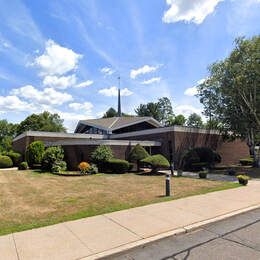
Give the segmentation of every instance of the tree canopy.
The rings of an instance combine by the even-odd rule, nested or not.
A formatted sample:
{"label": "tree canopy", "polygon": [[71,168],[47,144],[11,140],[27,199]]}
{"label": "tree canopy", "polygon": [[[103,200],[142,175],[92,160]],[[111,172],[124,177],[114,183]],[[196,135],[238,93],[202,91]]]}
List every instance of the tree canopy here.
{"label": "tree canopy", "polygon": [[235,39],[235,47],[228,57],[221,61],[213,63],[209,68],[209,77],[202,84],[198,86],[198,95],[202,104],[204,105],[204,112],[206,116],[221,123],[222,131],[230,137],[239,137],[247,140],[247,143],[250,148],[251,154],[254,154],[254,147],[257,141],[256,138],[260,131],[260,44],[260,36],[259,36],[250,39],[240,38]]}
{"label": "tree canopy", "polygon": [[8,121],[6,120],[0,120],[0,152],[2,151],[6,151],[11,150],[12,146],[12,140],[15,135],[16,137],[17,129],[17,124],[8,123]]}
{"label": "tree canopy", "polygon": [[190,115],[187,120],[186,125],[189,127],[203,128],[203,122],[201,116],[195,113],[194,113],[190,114]]}
{"label": "tree canopy", "polygon": [[140,104],[135,110],[136,114],[139,116],[150,116],[165,125],[167,121],[169,121],[170,118],[174,116],[174,115],[171,102],[169,98],[165,97],[163,97],[159,99],[158,102],[150,102],[146,104]]}
{"label": "tree canopy", "polygon": [[37,114],[33,114],[29,116],[18,125],[17,130],[17,134],[21,134],[25,131],[31,130],[35,131],[39,131],[60,132],[66,132],[66,128],[63,125],[63,121],[58,114],[54,113],[54,114],[49,113],[51,112],[44,111],[43,113]]}
{"label": "tree canopy", "polygon": [[116,117],[117,115],[117,111],[112,107],[110,107],[105,113],[103,116],[103,118],[105,118]]}

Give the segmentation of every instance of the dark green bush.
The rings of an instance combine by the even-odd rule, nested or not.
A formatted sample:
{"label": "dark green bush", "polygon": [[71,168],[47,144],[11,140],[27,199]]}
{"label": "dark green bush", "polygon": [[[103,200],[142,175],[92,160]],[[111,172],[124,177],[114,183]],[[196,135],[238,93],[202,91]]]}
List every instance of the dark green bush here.
{"label": "dark green bush", "polygon": [[118,174],[120,174],[128,172],[129,168],[129,162],[125,160],[117,159],[111,159],[105,163],[106,170],[104,171]]}
{"label": "dark green bush", "polygon": [[21,162],[18,167],[19,170],[27,170],[28,168],[28,163],[24,161],[25,162]]}
{"label": "dark green bush", "polygon": [[100,163],[106,162],[113,158],[114,157],[112,152],[111,148],[105,145],[99,145],[93,152],[91,155],[91,158],[92,162],[97,163],[97,164]]}
{"label": "dark green bush", "polygon": [[131,150],[129,154],[128,159],[131,162],[136,162],[137,166],[137,171],[140,171],[140,161],[144,159],[149,156],[148,152],[139,144],[138,144],[134,146],[132,150]]}
{"label": "dark green bush", "polygon": [[11,168],[13,165],[13,163],[10,157],[5,155],[0,155],[0,168]]}
{"label": "dark green bush", "polygon": [[239,160],[240,164],[243,166],[252,166],[254,162],[254,159],[250,157],[248,158],[243,158]]}
{"label": "dark green bush", "polygon": [[6,155],[10,157],[12,159],[13,163],[13,165],[17,167],[21,163],[22,159],[22,155],[19,153],[11,151],[7,152]]}
{"label": "dark green bush", "polygon": [[88,173],[91,174],[97,174],[98,172],[98,168],[95,164],[91,164],[88,170]]}
{"label": "dark green bush", "polygon": [[241,173],[241,174],[237,176],[237,178],[240,184],[245,185],[247,185],[250,178],[250,177],[245,174],[246,173]]}
{"label": "dark green bush", "polygon": [[42,164],[42,170],[47,171],[51,171],[55,163],[58,163],[63,160],[64,156],[64,152],[62,148],[59,146],[54,146],[52,147],[48,147],[45,151],[43,155]]}
{"label": "dark green bush", "polygon": [[63,171],[66,171],[67,169],[67,165],[65,161],[56,161],[52,164],[51,171],[53,173],[59,173]]}
{"label": "dark green bush", "polygon": [[203,178],[203,179],[207,178],[208,171],[199,171],[198,174],[199,174],[199,178]]}
{"label": "dark green bush", "polygon": [[142,160],[141,162],[150,165],[152,167],[152,171],[155,172],[157,172],[158,169],[163,168],[168,168],[170,167],[170,163],[169,162],[164,156],[160,154],[156,154],[148,157]]}
{"label": "dark green bush", "polygon": [[131,171],[133,169],[134,165],[133,163],[129,163],[129,167],[128,171]]}
{"label": "dark green bush", "polygon": [[215,151],[210,148],[206,147],[198,147],[190,150],[186,152],[182,159],[182,167],[186,170],[200,170],[204,168],[204,167],[209,168],[210,168],[214,167],[215,163],[220,163],[221,161],[221,156]]}
{"label": "dark green bush", "polygon": [[26,152],[26,160],[29,166],[32,167],[34,166],[32,165],[37,165],[41,164],[42,158],[43,158],[44,150],[44,145],[42,141],[37,141],[33,142],[27,147]]}

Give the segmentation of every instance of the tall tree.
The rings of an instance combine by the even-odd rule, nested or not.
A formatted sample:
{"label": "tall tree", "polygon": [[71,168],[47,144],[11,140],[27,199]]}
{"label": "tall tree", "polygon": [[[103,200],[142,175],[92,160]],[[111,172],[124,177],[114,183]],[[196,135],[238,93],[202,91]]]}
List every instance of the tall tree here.
{"label": "tall tree", "polygon": [[159,99],[158,102],[150,102],[146,104],[140,104],[135,110],[136,114],[139,116],[150,116],[165,125],[170,118],[174,116],[174,115],[171,102],[168,97],[163,97]]}
{"label": "tall tree", "polygon": [[105,113],[103,116],[103,118],[105,118],[116,117],[117,115],[117,111],[112,107],[110,107]]}
{"label": "tall tree", "polygon": [[33,114],[29,116],[18,125],[17,130],[17,134],[20,134],[24,132],[29,130],[36,131],[58,132],[66,132],[66,129],[63,125],[63,121],[58,114],[54,113],[54,115],[47,111],[42,112],[44,113],[37,114]]}
{"label": "tall tree", "polygon": [[17,129],[17,124],[8,123],[8,121],[6,120],[0,120],[0,152],[2,151],[6,151],[11,150],[12,146],[12,140],[15,135],[16,135]]}
{"label": "tall tree", "polygon": [[202,128],[203,126],[203,122],[201,116],[195,113],[192,113],[188,118],[186,124],[189,127]]}
{"label": "tall tree", "polygon": [[260,131],[260,44],[260,36],[249,39],[239,38],[235,39],[235,47],[229,56],[223,60],[212,64],[209,68],[209,77],[205,82],[198,86],[198,95],[202,104],[204,105],[204,111],[205,115],[212,119],[219,121],[222,125],[222,132],[232,138],[241,138],[246,140],[251,154],[256,158],[254,147],[257,142],[257,137]]}

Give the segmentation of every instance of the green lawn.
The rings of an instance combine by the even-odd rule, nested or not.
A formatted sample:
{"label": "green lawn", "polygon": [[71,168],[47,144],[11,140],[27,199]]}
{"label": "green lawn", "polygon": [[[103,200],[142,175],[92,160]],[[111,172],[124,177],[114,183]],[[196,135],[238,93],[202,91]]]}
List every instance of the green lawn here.
{"label": "green lawn", "polygon": [[31,170],[25,171],[0,171],[0,236],[9,233],[57,223],[61,222],[115,211],[178,198],[220,190],[238,187],[238,184],[234,183],[187,178],[181,177],[172,179],[171,184],[171,188],[174,193],[174,198],[169,198],[164,197],[165,185],[165,176],[143,176],[132,174],[117,175],[115,174],[102,174],[87,176],[61,176],[49,174],[41,174]]}

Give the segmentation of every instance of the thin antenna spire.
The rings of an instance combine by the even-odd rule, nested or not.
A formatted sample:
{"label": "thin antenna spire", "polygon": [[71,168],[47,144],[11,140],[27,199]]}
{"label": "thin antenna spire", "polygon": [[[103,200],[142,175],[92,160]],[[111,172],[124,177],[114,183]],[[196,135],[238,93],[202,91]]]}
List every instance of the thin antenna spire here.
{"label": "thin antenna spire", "polygon": [[118,80],[118,112],[117,110],[118,114],[118,117],[121,117],[122,116],[121,109],[121,102],[120,87],[120,79],[121,79],[119,75]]}

